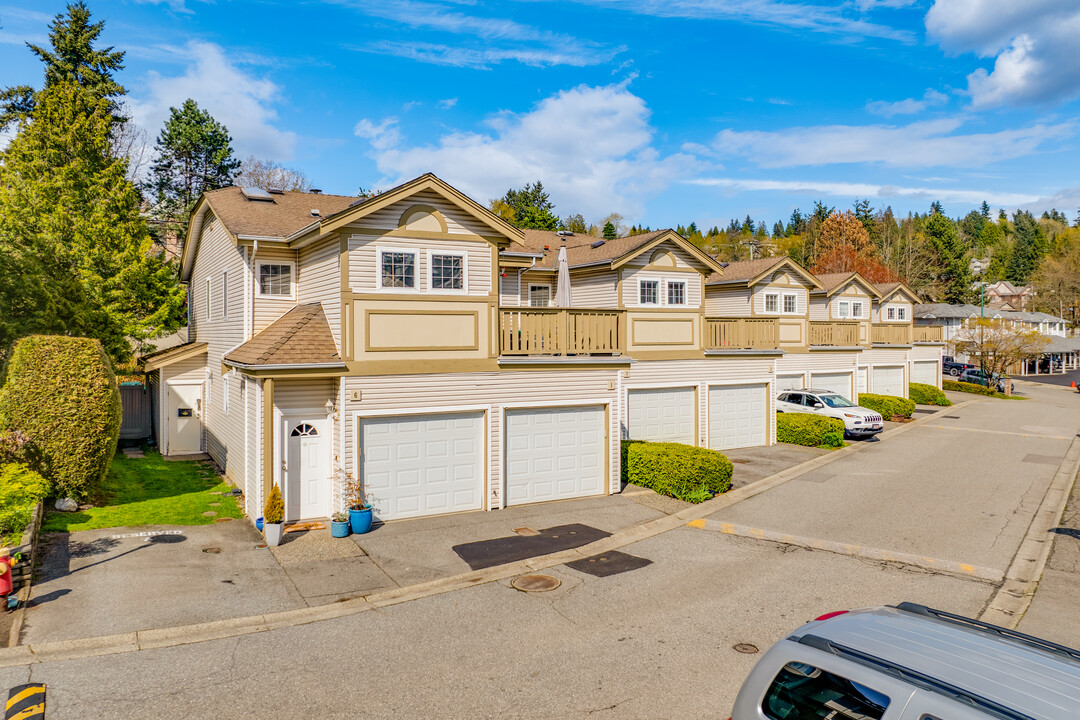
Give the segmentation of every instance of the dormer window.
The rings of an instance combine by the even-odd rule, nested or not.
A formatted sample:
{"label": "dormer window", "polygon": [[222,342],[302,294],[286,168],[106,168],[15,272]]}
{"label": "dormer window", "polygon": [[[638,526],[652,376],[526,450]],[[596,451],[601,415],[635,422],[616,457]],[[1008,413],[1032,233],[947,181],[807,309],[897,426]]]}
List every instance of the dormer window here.
{"label": "dormer window", "polygon": [[293,297],[293,276],[294,266],[290,263],[259,263],[258,283],[259,295],[266,297],[289,298]]}

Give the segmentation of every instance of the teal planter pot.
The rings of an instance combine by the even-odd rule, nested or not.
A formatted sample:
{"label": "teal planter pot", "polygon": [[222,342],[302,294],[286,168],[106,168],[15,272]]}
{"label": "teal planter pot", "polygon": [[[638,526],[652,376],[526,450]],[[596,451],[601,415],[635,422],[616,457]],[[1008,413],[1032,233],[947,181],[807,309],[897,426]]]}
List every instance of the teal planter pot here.
{"label": "teal planter pot", "polygon": [[336,521],[331,521],[331,535],[335,538],[344,538],[349,536],[350,532],[350,521],[344,521],[340,522]]}
{"label": "teal planter pot", "polygon": [[369,506],[362,509],[349,508],[349,525],[353,534],[363,534],[369,532],[371,528],[373,519],[373,509]]}

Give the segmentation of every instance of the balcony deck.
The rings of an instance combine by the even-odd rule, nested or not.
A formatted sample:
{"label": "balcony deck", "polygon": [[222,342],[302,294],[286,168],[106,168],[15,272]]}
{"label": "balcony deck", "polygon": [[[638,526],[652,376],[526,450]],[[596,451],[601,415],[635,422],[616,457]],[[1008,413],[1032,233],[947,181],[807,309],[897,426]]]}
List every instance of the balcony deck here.
{"label": "balcony deck", "polygon": [[507,356],[566,355],[617,355],[626,352],[623,344],[625,312],[610,309],[560,308],[531,308],[501,308],[500,313],[500,353]]}
{"label": "balcony deck", "polygon": [[704,345],[705,350],[775,350],[779,348],[779,318],[706,318]]}
{"label": "balcony deck", "polygon": [[859,345],[859,321],[810,321],[809,334],[809,345],[816,346],[854,347]]}

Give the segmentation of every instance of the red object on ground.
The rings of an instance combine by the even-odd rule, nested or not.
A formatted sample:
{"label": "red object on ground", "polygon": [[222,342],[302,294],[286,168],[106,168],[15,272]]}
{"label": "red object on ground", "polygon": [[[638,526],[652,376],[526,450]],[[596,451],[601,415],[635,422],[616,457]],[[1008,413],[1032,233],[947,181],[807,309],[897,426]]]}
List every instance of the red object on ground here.
{"label": "red object on ground", "polygon": [[13,588],[11,569],[11,565],[12,559],[8,556],[4,556],[0,558],[0,595],[6,595],[10,594]]}

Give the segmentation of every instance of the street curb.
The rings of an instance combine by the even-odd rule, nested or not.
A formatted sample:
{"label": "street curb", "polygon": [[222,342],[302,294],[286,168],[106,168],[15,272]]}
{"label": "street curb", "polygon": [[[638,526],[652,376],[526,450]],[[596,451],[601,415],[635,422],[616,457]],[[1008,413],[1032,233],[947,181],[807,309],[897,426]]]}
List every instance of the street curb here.
{"label": "street curb", "polygon": [[[877,444],[858,443],[821,455],[760,480],[680,511],[617,532],[605,538],[577,548],[447,577],[410,586],[377,592],[343,602],[294,609],[281,612],[119,634],[36,644],[0,649],[0,668],[91,657],[184,645],[239,636],[334,619],[510,578],[525,573],[546,569],[614,550],[677,529],[785,483],[790,480]],[[976,401],[972,400],[956,404],[883,433],[881,437],[896,436],[927,423],[944,413],[954,411]]]}
{"label": "street curb", "polygon": [[1015,629],[1030,606],[1048,561],[1054,540],[1050,531],[1060,523],[1080,468],[1080,436],[1075,436],[1028,528],[1022,543],[1005,573],[1005,581],[995,594],[982,614],[980,620],[1011,629]]}

